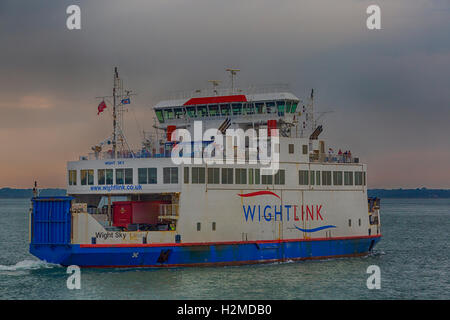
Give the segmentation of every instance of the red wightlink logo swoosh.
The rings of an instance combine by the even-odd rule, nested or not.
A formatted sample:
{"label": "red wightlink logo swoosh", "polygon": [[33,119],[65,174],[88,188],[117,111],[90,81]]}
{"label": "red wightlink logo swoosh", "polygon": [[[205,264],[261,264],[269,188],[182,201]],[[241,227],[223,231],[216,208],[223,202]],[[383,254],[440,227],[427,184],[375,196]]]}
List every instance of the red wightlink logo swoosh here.
{"label": "red wightlink logo swoosh", "polygon": [[278,197],[280,199],[281,199],[278,195],[270,191],[256,191],[258,192],[254,192],[243,194],[238,194],[238,196],[243,197],[250,197],[262,195],[272,195]]}

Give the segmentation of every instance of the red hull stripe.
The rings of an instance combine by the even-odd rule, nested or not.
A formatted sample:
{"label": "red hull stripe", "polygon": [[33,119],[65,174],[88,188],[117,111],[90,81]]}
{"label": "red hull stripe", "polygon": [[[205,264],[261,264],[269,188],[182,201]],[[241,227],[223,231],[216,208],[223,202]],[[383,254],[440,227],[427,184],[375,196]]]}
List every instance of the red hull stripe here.
{"label": "red hull stripe", "polygon": [[262,195],[273,195],[281,199],[278,195],[273,192],[269,191],[256,191],[258,192],[254,192],[245,194],[237,194],[241,197],[250,197]]}
{"label": "red hull stripe", "polygon": [[192,98],[185,103],[184,102],[185,107],[187,105],[195,105],[206,104],[221,103],[242,102],[246,102],[247,100],[245,95],[232,95],[230,96],[226,96],[208,97]]}
{"label": "red hull stripe", "polygon": [[372,236],[355,236],[343,237],[321,238],[297,239],[270,240],[248,241],[235,241],[213,242],[203,242],[181,243],[165,243],[143,244],[79,244],[80,248],[93,248],[132,247],[163,247],[186,246],[197,246],[220,245],[252,244],[276,243],[293,242],[316,241],[345,240],[358,239],[377,238],[381,237],[381,235],[376,235]]}

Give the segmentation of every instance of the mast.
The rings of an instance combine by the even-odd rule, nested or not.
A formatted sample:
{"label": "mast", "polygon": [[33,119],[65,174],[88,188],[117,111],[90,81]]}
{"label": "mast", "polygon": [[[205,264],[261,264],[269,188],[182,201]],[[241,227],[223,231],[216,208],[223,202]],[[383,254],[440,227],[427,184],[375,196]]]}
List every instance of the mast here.
{"label": "mast", "polygon": [[118,82],[119,77],[118,76],[118,72],[117,67],[115,67],[114,72],[114,76],[113,97],[113,137],[112,141],[113,147],[113,154],[114,160],[117,156],[117,124],[116,103],[116,90]]}

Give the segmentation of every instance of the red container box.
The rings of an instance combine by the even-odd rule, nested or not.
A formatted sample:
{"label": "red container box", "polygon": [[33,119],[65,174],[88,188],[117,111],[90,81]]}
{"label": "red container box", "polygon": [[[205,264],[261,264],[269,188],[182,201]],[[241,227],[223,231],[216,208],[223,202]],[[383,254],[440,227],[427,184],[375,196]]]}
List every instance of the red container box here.
{"label": "red container box", "polygon": [[113,203],[113,226],[126,228],[130,224],[152,224],[156,225],[158,222],[158,218],[161,204],[171,204],[167,201],[155,200],[157,201],[118,201]]}

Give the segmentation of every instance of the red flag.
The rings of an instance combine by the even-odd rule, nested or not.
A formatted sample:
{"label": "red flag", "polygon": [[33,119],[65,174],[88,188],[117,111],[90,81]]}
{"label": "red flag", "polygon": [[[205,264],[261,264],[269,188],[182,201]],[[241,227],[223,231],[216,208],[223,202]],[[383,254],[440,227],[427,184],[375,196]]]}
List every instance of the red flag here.
{"label": "red flag", "polygon": [[98,115],[102,112],[103,112],[106,107],[107,109],[107,107],[104,101],[102,101],[98,106]]}

